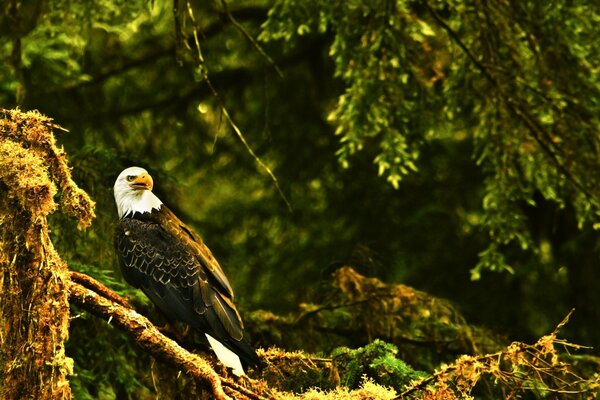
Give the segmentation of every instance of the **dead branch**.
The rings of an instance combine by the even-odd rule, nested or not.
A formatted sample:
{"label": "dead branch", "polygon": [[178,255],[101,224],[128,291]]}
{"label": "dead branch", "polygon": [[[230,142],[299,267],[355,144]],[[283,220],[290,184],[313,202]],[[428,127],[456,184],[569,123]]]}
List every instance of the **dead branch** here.
{"label": "dead branch", "polygon": [[[394,398],[394,400],[410,398],[420,393],[427,392],[433,384],[439,389],[448,390],[448,382],[453,382],[456,389],[461,395],[469,394],[472,389],[483,375],[491,375],[498,383],[506,386],[514,392],[528,390],[540,390],[540,387],[533,387],[529,381],[531,376],[537,376],[545,392],[552,393],[575,394],[586,393],[589,389],[582,385],[586,381],[567,368],[559,359],[554,345],[560,345],[578,348],[583,347],[571,344],[563,340],[557,339],[557,335],[560,330],[568,321],[574,310],[572,309],[550,334],[542,337],[534,344],[515,342],[503,350],[489,354],[477,356],[471,356],[463,355],[451,364],[444,367],[425,378],[415,382]],[[559,386],[552,387],[553,383]]]}

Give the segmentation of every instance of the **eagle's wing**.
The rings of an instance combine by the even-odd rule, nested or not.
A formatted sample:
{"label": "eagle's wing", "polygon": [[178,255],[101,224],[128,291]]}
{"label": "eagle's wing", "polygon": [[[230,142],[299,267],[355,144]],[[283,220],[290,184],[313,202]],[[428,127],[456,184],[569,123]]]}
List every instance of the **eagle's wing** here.
{"label": "eagle's wing", "polygon": [[239,342],[243,336],[243,327],[241,319],[231,300],[233,295],[229,282],[208,248],[200,241],[193,241],[191,235],[186,238],[184,228],[176,229],[178,219],[169,211],[165,209],[167,213],[159,224],[130,218],[121,219],[117,227],[115,242],[124,277],[132,285],[142,289],[161,310],[168,315],[180,319],[197,328],[210,331],[219,339],[233,339]]}
{"label": "eagle's wing", "polygon": [[193,230],[186,225],[173,213],[169,209],[163,205],[161,208],[161,221],[165,229],[170,233],[175,236],[192,252],[196,255],[208,272],[221,286],[221,288],[228,297],[233,299],[233,290],[226,276],[210,250],[203,242],[200,236],[196,234]]}

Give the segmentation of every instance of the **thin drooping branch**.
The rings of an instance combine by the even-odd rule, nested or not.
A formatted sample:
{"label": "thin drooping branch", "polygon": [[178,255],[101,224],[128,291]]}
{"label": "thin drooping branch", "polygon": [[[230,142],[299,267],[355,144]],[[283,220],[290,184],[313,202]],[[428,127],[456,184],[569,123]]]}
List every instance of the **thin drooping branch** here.
{"label": "thin drooping branch", "polygon": [[[106,320],[122,329],[132,336],[135,342],[146,351],[154,356],[180,368],[188,374],[209,388],[217,399],[222,400],[231,399],[224,391],[221,382],[221,378],[213,369],[208,362],[199,356],[189,352],[180,346],[174,341],[163,335],[148,319],[131,309],[103,296],[75,281],[70,282],[70,302],[101,318]],[[91,282],[90,277],[86,282]]]}

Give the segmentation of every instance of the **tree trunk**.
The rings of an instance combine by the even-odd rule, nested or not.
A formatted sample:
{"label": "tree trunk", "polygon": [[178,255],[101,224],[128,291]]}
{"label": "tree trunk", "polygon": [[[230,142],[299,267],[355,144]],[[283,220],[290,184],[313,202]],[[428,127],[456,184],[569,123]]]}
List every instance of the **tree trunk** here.
{"label": "tree trunk", "polygon": [[72,181],[64,152],[56,147],[52,131],[55,126],[50,120],[36,112],[25,113],[0,109],[0,399],[70,399],[71,393],[67,377],[72,371],[73,360],[65,356],[64,343],[68,336],[69,316],[67,267],[55,251],[48,234],[47,216],[57,208],[54,198],[58,191],[57,186],[62,190],[61,201],[62,209],[80,217],[80,227],[88,226],[93,216],[93,203]]}
{"label": "tree trunk", "polygon": [[31,213],[22,209],[15,212],[16,208],[8,201],[6,188],[1,188],[0,218],[2,222],[0,250],[0,296],[2,300],[0,310],[0,399],[63,399],[71,397],[67,376],[72,370],[72,360],[64,356],[64,343],[68,336],[69,316],[68,293],[66,289],[68,276],[65,264],[58,258],[49,240],[45,218],[38,218],[35,222]]}

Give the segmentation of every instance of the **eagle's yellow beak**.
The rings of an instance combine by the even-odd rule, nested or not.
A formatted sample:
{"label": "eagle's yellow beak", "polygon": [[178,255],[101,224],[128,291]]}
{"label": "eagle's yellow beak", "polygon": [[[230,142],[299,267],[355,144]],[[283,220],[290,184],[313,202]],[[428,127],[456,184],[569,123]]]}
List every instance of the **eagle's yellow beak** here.
{"label": "eagle's yellow beak", "polygon": [[151,176],[147,173],[144,173],[137,176],[132,180],[129,183],[132,188],[137,189],[144,190],[142,189],[148,190],[152,190],[153,186],[153,180]]}

